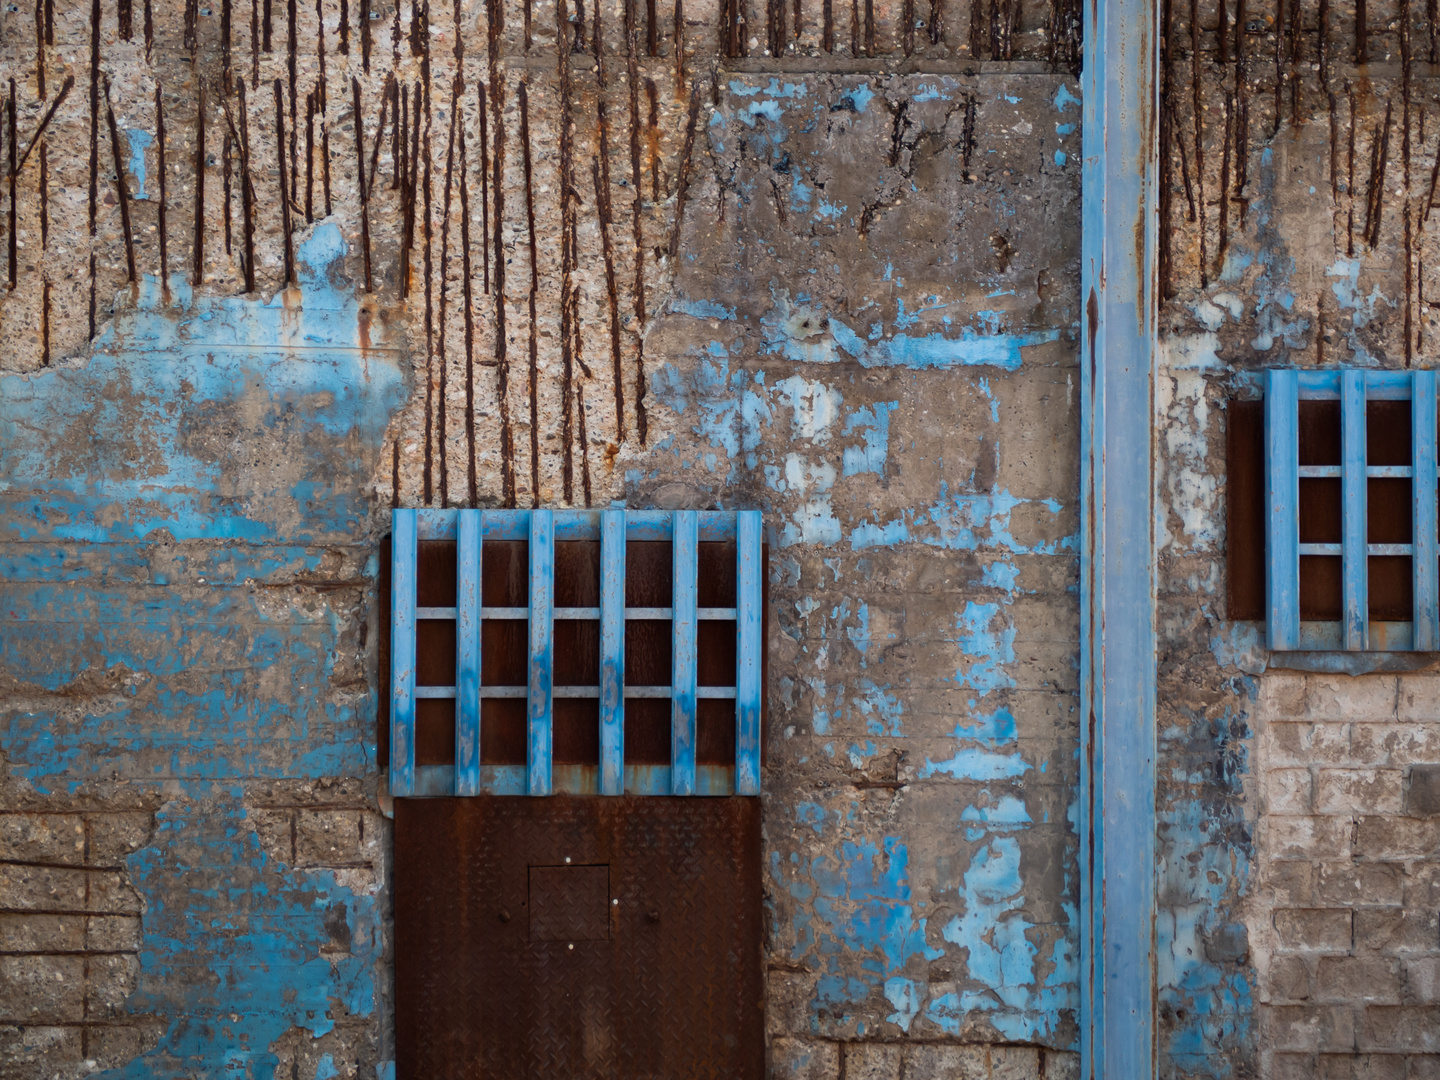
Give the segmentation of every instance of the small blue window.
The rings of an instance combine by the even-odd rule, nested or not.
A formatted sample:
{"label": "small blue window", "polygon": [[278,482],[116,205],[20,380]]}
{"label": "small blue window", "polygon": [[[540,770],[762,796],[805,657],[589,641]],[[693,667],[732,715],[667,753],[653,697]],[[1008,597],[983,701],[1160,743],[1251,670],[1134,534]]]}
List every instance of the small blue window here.
{"label": "small blue window", "polygon": [[[760,786],[764,569],[761,514],[757,511],[396,510],[392,518],[389,737],[390,789],[392,796],[514,794],[759,795]],[[660,698],[669,701],[669,764],[628,762],[626,750],[626,701]],[[631,622],[668,626],[669,685],[627,685],[626,640]],[[593,761],[556,763],[556,700],[589,699],[597,703],[598,740]],[[627,606],[627,543],[668,544],[669,591],[658,598],[665,606]],[[523,759],[488,764],[481,749],[485,700],[524,699]],[[599,545],[594,606],[557,606],[557,543]],[[557,685],[556,622],[590,623],[597,651],[596,682]],[[453,765],[417,764],[417,703],[430,699],[453,701]],[[528,572],[521,605],[485,606],[494,577],[483,564],[498,542],[523,543]],[[697,701],[733,701],[733,758],[723,763],[697,760]],[[486,622],[505,623],[524,636],[524,676],[486,683],[482,647]],[[445,585],[443,605],[421,600],[420,545],[437,540],[453,544],[453,584]],[[724,550],[726,563],[714,577],[733,580],[733,606],[699,606],[713,582],[702,580],[702,547]],[[733,679],[698,678],[705,661],[730,654],[729,625],[733,626]],[[724,649],[700,656],[707,634],[700,624],[721,624]],[[436,640],[454,652],[433,663]],[[417,671],[445,671],[441,685]],[[561,655],[558,670],[565,671],[574,658]],[[442,634],[416,635],[421,624]]]}
{"label": "small blue window", "polygon": [[[1266,560],[1265,607],[1268,646],[1273,650],[1430,651],[1440,649],[1437,606],[1437,389],[1435,371],[1317,370],[1272,369],[1264,372],[1264,428]],[[1338,437],[1333,454],[1317,455],[1303,452],[1314,402],[1324,402],[1331,417],[1338,402]],[[1338,570],[1338,619],[1302,618],[1302,607]],[[1373,593],[1383,573],[1387,591],[1410,593],[1401,618],[1378,618]]]}

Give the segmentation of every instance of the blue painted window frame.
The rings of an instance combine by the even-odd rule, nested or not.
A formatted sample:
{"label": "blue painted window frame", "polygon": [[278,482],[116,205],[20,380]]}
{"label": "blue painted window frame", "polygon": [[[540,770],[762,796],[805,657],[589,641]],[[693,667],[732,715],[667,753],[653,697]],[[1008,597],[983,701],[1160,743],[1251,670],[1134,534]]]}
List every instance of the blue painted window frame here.
{"label": "blue painted window frame", "polygon": [[[1437,624],[1437,522],[1436,373],[1432,371],[1382,371],[1348,368],[1325,370],[1269,369],[1263,375],[1266,494],[1266,631],[1268,648],[1278,651],[1434,651],[1440,648],[1440,628]],[[1368,619],[1368,558],[1373,555],[1404,555],[1413,559],[1414,619],[1410,622],[1381,622]],[[1412,424],[1411,464],[1407,466],[1371,466],[1366,461],[1366,403],[1375,400],[1410,400]],[[1368,480],[1389,477],[1412,480],[1412,544],[1370,544],[1366,536]],[[1298,520],[1300,479],[1338,476],[1342,489],[1342,538],[1339,544],[1301,544]],[[1342,619],[1338,622],[1301,622],[1299,602],[1299,559],[1308,555],[1339,556],[1342,560]],[[1300,466],[1298,438],[1299,402],[1306,400],[1339,400],[1341,408],[1342,453],[1340,466]]]}
{"label": "blue painted window frame", "polygon": [[[390,794],[396,796],[597,794],[584,769],[557,768],[553,762],[553,704],[555,697],[599,697],[598,795],[759,795],[763,655],[763,523],[760,511],[506,510],[392,510]],[[482,607],[480,583],[484,540],[529,540],[529,606],[515,609]],[[672,543],[674,581],[671,608],[625,607],[626,540],[664,540]],[[602,547],[600,608],[557,608],[554,603],[554,544],[566,540],[598,540]],[[481,699],[523,695],[527,703],[527,750],[525,766],[483,765],[480,760]],[[672,670],[670,686],[626,686],[624,679],[625,619],[669,619],[672,627]],[[671,765],[627,766],[624,761],[624,701],[641,697],[671,700]],[[528,622],[527,686],[485,687],[481,678],[481,627],[484,620],[523,618]],[[598,620],[600,627],[600,683],[596,686],[553,685],[553,628],[556,618]],[[415,700],[420,697],[455,698],[455,766],[417,766],[415,762]],[[456,685],[443,687],[415,685],[417,619],[454,619],[457,624]],[[452,608],[418,608],[417,543],[423,540],[455,540],[457,547],[456,605]],[[696,765],[696,718],[698,698],[734,698],[736,713],[734,766]],[[706,619],[736,622],[737,658],[735,687],[697,686],[697,624]],[[736,607],[698,608],[698,543],[736,541]]]}

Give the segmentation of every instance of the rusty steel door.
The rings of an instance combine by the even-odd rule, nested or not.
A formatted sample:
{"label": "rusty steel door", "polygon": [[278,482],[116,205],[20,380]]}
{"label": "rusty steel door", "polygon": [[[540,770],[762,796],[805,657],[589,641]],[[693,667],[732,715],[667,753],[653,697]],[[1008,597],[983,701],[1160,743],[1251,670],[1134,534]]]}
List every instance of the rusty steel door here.
{"label": "rusty steel door", "polygon": [[395,821],[396,1055],[399,1080],[445,1080],[449,1078],[656,1080],[759,1080],[764,1070],[761,958],[760,800],[747,798],[533,797],[397,799]]}

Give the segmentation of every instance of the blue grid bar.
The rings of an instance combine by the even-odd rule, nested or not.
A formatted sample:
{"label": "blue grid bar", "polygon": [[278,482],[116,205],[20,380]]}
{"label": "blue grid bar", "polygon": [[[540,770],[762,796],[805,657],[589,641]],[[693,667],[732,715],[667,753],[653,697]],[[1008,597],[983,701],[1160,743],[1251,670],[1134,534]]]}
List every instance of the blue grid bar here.
{"label": "blue grid bar", "polygon": [[413,792],[415,771],[415,609],[417,601],[416,562],[416,512],[412,510],[394,510],[392,529],[392,611],[390,740],[390,792],[393,797],[407,796]]}
{"label": "blue grid bar", "polygon": [[1299,384],[1299,397],[1303,400],[1335,400],[1342,397],[1344,380],[1358,375],[1364,386],[1364,396],[1372,400],[1404,400],[1410,398],[1412,393],[1411,372],[1398,371],[1326,369],[1298,372]]}
{"label": "blue grid bar", "polygon": [[1413,372],[1412,423],[1413,580],[1414,606],[1413,649],[1423,651],[1440,650],[1440,602],[1437,598],[1437,546],[1437,424],[1437,396],[1436,373],[1432,370]]}
{"label": "blue grid bar", "polygon": [[553,611],[555,530],[552,510],[537,509],[529,512],[529,553],[530,575],[529,604],[529,655],[527,685],[527,793],[531,795],[547,795],[552,793]]}
{"label": "blue grid bar", "polygon": [[458,796],[476,795],[480,790],[481,707],[481,604],[483,510],[468,509],[460,511],[458,521],[456,618],[457,622],[457,693],[455,715],[455,771],[454,794]]}
{"label": "blue grid bar", "polygon": [[673,566],[671,720],[671,741],[672,795],[691,795],[696,793],[696,757],[697,609],[698,525],[696,511],[675,511],[672,544]]}
{"label": "blue grid bar", "polygon": [[1299,484],[1298,467],[1298,379],[1295,370],[1273,369],[1265,372],[1264,414],[1265,418],[1267,597],[1267,644],[1271,650],[1296,650],[1300,643],[1298,521]]}
{"label": "blue grid bar", "polygon": [[[587,540],[600,540],[602,510],[552,510],[556,541]],[[631,541],[668,541],[672,539],[673,513],[665,511],[645,511],[627,510],[626,515],[626,538]],[[532,510],[489,510],[485,514],[484,540],[527,540],[529,533],[529,518]],[[422,509],[417,511],[418,530],[417,538],[421,540],[455,540],[458,509]],[[699,540],[706,542],[734,540],[736,535],[735,513],[723,511],[691,511],[696,514]]]}
{"label": "blue grid bar", "polygon": [[762,515],[757,511],[742,511],[737,516],[737,554],[736,609],[737,633],[735,793],[739,795],[758,795],[760,791],[760,732],[762,669],[762,575],[764,571],[762,552]]}
{"label": "blue grid bar", "polygon": [[601,584],[600,726],[601,758],[600,791],[602,795],[619,795],[624,793],[624,646],[625,640],[626,514],[625,510],[605,510],[602,515],[601,540]]}
{"label": "blue grid bar", "polygon": [[1367,649],[1368,627],[1368,564],[1366,511],[1368,479],[1366,471],[1366,411],[1365,372],[1351,369],[1341,372],[1342,482],[1342,574],[1343,588],[1342,611],[1343,637],[1347,651]]}

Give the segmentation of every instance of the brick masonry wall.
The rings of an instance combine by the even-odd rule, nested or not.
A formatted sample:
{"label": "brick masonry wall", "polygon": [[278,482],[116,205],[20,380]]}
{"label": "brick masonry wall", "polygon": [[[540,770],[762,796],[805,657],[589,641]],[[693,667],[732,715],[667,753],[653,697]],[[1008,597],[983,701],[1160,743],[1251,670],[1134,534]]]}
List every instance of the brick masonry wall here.
{"label": "brick masonry wall", "polygon": [[1432,792],[1440,749],[1440,678],[1432,674],[1343,677],[1275,673],[1262,678],[1256,712],[1256,785],[1261,814],[1257,835],[1256,894],[1247,919],[1256,960],[1263,1047],[1272,1076],[1426,1077],[1440,1075],[1440,1046],[1435,1031],[1440,1012],[1440,820]]}

